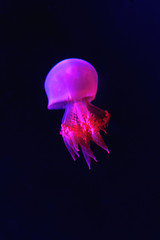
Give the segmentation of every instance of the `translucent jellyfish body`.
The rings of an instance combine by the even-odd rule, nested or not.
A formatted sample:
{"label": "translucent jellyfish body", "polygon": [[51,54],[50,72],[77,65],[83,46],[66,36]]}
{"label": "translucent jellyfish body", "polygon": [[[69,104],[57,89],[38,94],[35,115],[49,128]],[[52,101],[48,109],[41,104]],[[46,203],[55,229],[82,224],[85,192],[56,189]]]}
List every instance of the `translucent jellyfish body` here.
{"label": "translucent jellyfish body", "polygon": [[75,155],[79,156],[79,148],[80,146],[84,156],[90,170],[91,166],[91,158],[97,161],[90,147],[90,141],[92,141],[104,149],[109,153],[109,151],[99,132],[101,130],[106,133],[105,129],[109,122],[110,116],[107,110],[104,111],[97,107],[91,104],[91,103],[95,98],[97,92],[98,82],[98,77],[97,73],[95,69],[91,64],[86,61],[80,59],[73,58],[67,59],[60,62],[53,67],[48,74],[45,80],[45,89],[48,99],[48,109],[65,109],[65,112],[62,121],[60,134],[62,135],[65,144],[73,159],[75,160]]}

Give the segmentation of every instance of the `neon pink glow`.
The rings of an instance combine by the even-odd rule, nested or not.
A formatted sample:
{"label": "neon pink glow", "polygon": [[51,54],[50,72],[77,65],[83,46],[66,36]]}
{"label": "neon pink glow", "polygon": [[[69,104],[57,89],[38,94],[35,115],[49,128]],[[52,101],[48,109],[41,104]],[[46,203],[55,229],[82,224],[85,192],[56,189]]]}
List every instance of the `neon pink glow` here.
{"label": "neon pink glow", "polygon": [[64,60],[57,64],[51,69],[46,78],[45,83],[45,89],[48,99],[48,109],[58,109],[65,108],[65,112],[62,121],[60,134],[62,135],[65,144],[73,159],[75,160],[75,155],[79,156],[79,148],[80,146],[84,156],[90,170],[91,166],[91,158],[97,161],[93,153],[90,148],[90,141],[92,141],[104,149],[109,153],[109,151],[100,134],[100,129],[106,133],[105,129],[109,122],[110,115],[106,110],[104,111],[96,107],[90,103],[93,99],[94,100],[97,92],[98,82],[98,77],[97,73],[95,69],[91,64],[86,61],[79,59],[75,59],[73,58]]}

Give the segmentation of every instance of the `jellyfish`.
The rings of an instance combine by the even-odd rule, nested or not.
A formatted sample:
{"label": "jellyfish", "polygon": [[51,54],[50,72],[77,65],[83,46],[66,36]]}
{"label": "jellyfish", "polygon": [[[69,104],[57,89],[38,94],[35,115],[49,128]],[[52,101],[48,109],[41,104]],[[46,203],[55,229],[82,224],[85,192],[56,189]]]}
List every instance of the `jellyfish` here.
{"label": "jellyfish", "polygon": [[48,109],[65,109],[64,115],[62,121],[60,133],[62,136],[65,144],[74,161],[76,154],[79,158],[79,148],[81,148],[85,159],[90,170],[91,168],[91,158],[97,161],[90,147],[90,141],[94,142],[109,153],[108,147],[106,145],[100,133],[101,130],[107,133],[105,129],[108,125],[110,118],[110,113],[106,110],[102,110],[91,103],[95,98],[97,92],[98,84],[98,76],[96,71],[94,67],[87,61],[76,58],[72,58],[63,60],[55,65],[49,72],[45,80],[44,86],[48,99]]}

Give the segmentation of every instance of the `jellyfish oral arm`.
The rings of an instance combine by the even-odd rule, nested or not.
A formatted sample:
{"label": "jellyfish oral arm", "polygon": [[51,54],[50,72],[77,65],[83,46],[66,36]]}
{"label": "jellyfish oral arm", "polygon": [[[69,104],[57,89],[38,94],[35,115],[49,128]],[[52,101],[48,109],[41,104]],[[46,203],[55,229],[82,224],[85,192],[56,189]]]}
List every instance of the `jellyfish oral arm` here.
{"label": "jellyfish oral arm", "polygon": [[106,111],[104,111],[91,104],[87,99],[81,99],[83,100],[68,103],[66,106],[65,111],[62,122],[60,134],[62,135],[64,142],[73,159],[75,160],[75,155],[79,156],[79,148],[80,146],[89,169],[91,169],[91,158],[97,161],[90,147],[90,141],[94,142],[109,153],[108,147],[107,147],[100,134],[100,129],[106,133],[105,129],[109,122],[110,118],[110,114]]}

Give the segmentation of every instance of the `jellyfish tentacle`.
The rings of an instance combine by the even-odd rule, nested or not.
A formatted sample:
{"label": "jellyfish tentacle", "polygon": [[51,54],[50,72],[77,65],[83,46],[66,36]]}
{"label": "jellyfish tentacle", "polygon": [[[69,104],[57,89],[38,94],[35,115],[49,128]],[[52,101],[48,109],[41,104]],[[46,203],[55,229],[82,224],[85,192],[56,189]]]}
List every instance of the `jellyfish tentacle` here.
{"label": "jellyfish tentacle", "polygon": [[80,144],[82,145],[80,145],[82,150],[82,146],[85,151],[87,155],[88,153],[88,156],[92,158],[92,160],[93,158],[95,162],[98,162],[92,151],[90,147],[90,145],[91,144],[87,143],[84,145]]}
{"label": "jellyfish tentacle", "polygon": [[91,159],[89,155],[88,156],[88,152],[85,146],[83,145],[81,145],[81,147],[84,157],[89,168],[90,170],[91,168]]}
{"label": "jellyfish tentacle", "polygon": [[79,142],[77,142],[75,134],[72,132],[71,131],[71,136],[73,147],[74,150],[77,156],[79,157],[78,150],[79,152],[78,143]]}
{"label": "jellyfish tentacle", "polygon": [[65,132],[66,128],[64,131],[63,123],[61,127],[61,131],[60,133],[62,136],[65,144],[72,157],[74,160],[75,162],[75,153],[79,158],[78,150],[79,152],[78,146],[74,138],[73,134],[71,134],[71,133],[67,131],[68,132]]}
{"label": "jellyfish tentacle", "polygon": [[105,150],[109,153],[110,153],[108,148],[103,139],[99,132],[94,132],[96,133],[92,134],[92,140],[99,146]]}
{"label": "jellyfish tentacle", "polygon": [[67,148],[74,161],[76,160],[75,157],[75,153],[71,147],[70,146],[68,142],[64,136],[63,138],[65,145]]}

